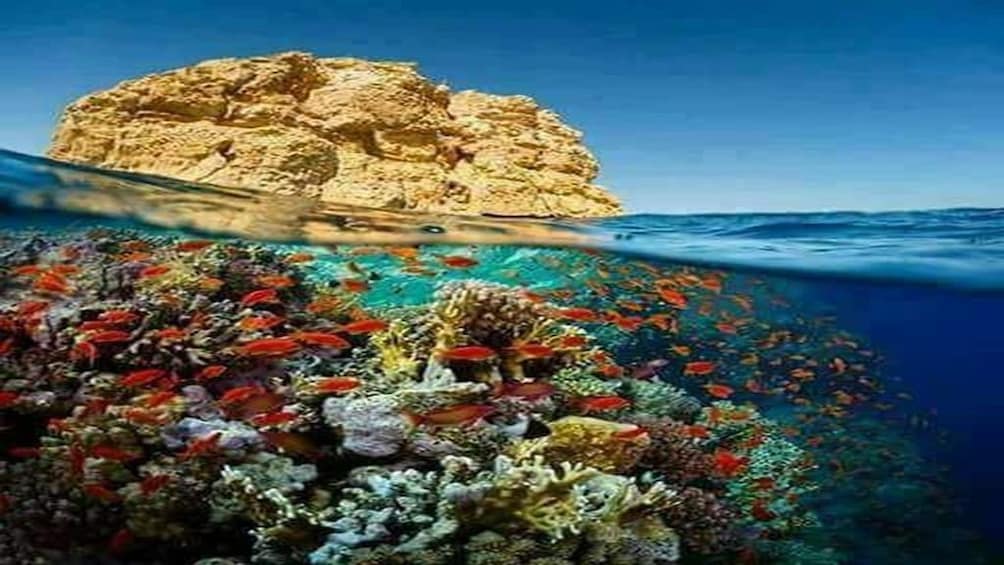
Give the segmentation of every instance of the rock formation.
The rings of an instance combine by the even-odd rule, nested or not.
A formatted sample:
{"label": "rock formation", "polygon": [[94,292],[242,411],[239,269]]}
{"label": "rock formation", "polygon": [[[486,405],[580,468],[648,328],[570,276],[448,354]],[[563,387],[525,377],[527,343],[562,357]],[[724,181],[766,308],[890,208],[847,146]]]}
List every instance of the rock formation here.
{"label": "rock formation", "polygon": [[266,57],[215,60],[122,83],[111,89],[91,94],[70,105],[62,114],[48,154],[55,159],[233,187],[245,187],[351,205],[446,213],[573,217],[616,215],[621,212],[619,201],[593,182],[599,167],[581,141],[581,134],[526,96],[499,96],[470,91],[452,92],[420,75],[413,64],[341,58],[320,59],[304,53],[292,52]]}

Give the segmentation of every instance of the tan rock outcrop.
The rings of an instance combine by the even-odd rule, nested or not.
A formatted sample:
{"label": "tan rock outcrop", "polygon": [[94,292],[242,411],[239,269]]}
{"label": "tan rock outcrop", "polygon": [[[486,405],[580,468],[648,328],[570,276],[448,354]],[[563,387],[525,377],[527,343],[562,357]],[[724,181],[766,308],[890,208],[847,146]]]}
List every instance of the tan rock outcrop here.
{"label": "tan rock outcrop", "polygon": [[207,61],[193,66],[124,82],[111,89],[86,96],[65,108],[48,153],[53,158],[121,170],[147,173],[224,186],[252,188],[352,205],[447,213],[575,217],[616,215],[622,211],[618,200],[592,182],[599,169],[594,158],[581,142],[581,133],[562,123],[557,115],[524,96],[498,96],[472,91],[452,92],[418,74],[414,65],[343,58],[318,59],[308,54],[293,52],[264,57]]}

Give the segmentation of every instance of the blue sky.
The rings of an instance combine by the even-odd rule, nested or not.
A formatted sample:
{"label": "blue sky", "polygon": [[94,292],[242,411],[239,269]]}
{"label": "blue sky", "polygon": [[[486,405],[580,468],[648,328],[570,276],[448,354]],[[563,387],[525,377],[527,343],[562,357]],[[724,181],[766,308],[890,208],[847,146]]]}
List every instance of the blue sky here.
{"label": "blue sky", "polygon": [[622,197],[632,211],[660,212],[918,208],[1004,205],[1004,2],[985,0],[885,2],[773,1],[639,2],[629,1],[384,2],[379,0],[242,2],[31,1],[5,5],[0,33],[0,148],[42,154],[59,109],[74,98],[128,78],[216,57],[253,55],[296,49],[327,55],[418,61],[425,75],[455,87],[531,95],[586,133],[586,141],[602,163],[601,181]]}

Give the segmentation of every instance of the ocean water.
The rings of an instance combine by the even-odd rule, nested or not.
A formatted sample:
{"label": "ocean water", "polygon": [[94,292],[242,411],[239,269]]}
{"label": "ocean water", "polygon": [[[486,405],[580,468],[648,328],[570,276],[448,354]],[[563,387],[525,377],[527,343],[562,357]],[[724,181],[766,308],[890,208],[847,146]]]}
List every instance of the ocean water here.
{"label": "ocean water", "polygon": [[999,563],[1004,556],[1000,442],[1004,401],[999,368],[1004,345],[1004,210],[739,215],[635,216],[584,223],[454,217],[356,209],[73,166],[0,152],[0,563],[526,563],[536,565],[572,563]]}

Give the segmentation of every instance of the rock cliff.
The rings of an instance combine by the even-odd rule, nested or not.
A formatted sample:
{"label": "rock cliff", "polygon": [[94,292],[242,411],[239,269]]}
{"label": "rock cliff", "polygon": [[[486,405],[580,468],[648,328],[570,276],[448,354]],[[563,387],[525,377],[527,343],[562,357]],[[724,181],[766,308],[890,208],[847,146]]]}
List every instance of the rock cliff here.
{"label": "rock cliff", "polygon": [[306,53],[292,52],[265,57],[215,60],[126,82],[76,101],[63,111],[48,154],[56,159],[225,186],[245,187],[345,204],[431,212],[517,216],[589,217],[620,214],[620,202],[593,182],[598,172],[597,162],[581,142],[581,134],[526,96],[500,96],[471,91],[454,92],[423,77],[412,64],[341,58],[316,58]]}

